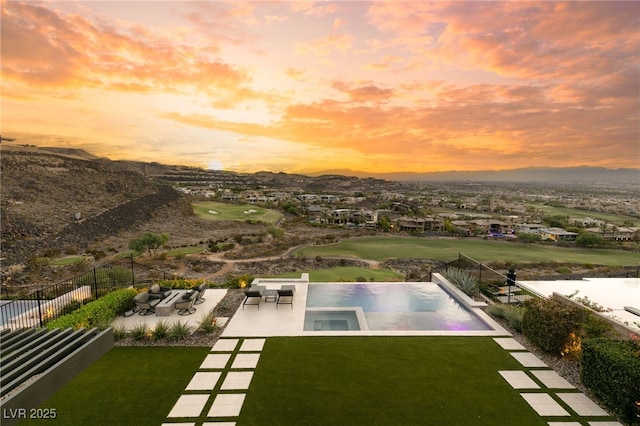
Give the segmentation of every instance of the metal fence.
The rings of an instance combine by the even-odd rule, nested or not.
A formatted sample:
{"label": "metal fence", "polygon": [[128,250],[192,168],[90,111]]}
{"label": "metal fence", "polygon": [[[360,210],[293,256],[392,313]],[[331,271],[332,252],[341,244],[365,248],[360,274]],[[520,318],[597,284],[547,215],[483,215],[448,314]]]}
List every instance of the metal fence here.
{"label": "metal fence", "polygon": [[0,328],[17,329],[21,328],[44,327],[46,323],[76,309],[87,302],[95,300],[117,289],[131,287],[142,287],[155,280],[166,279],[171,276],[163,271],[135,262],[132,256],[113,261],[76,276],[54,284],[42,287],[25,295],[14,296],[9,300],[2,300],[0,307]]}
{"label": "metal fence", "polygon": [[452,269],[458,269],[476,278],[483,293],[498,302],[512,304],[521,304],[534,297],[542,297],[541,295],[535,294],[521,286],[513,276],[511,280],[507,275],[497,271],[459,252],[458,259],[440,265],[430,270],[430,280],[432,277],[433,273],[445,273]]}

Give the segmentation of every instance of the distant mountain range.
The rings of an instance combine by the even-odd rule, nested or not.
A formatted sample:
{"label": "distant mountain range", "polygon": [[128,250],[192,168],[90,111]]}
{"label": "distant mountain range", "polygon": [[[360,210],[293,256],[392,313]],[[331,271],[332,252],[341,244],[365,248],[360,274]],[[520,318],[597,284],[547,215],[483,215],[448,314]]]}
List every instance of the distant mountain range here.
{"label": "distant mountain range", "polygon": [[[476,171],[449,171],[420,173],[414,172],[375,173],[342,169],[330,169],[316,172],[300,173],[304,175],[314,177],[326,175],[334,175],[350,177],[382,179],[392,181],[406,181],[423,182],[456,181],[499,182],[533,182],[550,183],[554,182],[575,183],[595,183],[599,182],[612,183],[640,184],[640,169],[626,168],[611,169],[602,167],[580,166],[576,167],[533,167],[494,171],[490,170]],[[80,159],[110,161],[103,158],[99,158],[82,149],[50,147],[17,147],[13,148],[32,150],[47,151],[74,158]],[[139,169],[142,165],[162,167],[171,167],[154,163],[146,163],[135,161],[120,161],[118,163],[136,165]],[[4,144],[3,149],[12,147]]]}
{"label": "distant mountain range", "polygon": [[582,183],[595,182],[607,182],[611,183],[620,182],[640,184],[640,169],[623,168],[611,169],[600,167],[579,166],[575,167],[558,168],[548,167],[524,168],[495,171],[488,170],[480,171],[451,171],[422,173],[406,172],[382,173],[371,173],[342,169],[328,170],[307,174],[311,176],[334,175],[354,176],[362,178],[369,177],[397,181],[413,181],[417,182],[440,181],[474,181],[497,182],[570,182]]}

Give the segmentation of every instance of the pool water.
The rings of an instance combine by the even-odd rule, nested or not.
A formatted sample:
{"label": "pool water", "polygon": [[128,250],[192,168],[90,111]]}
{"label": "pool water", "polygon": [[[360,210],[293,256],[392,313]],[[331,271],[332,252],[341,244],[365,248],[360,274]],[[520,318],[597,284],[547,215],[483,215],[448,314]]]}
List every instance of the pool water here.
{"label": "pool water", "polygon": [[304,331],[369,330],[492,330],[492,328],[438,285],[434,283],[364,283],[341,284],[309,284],[304,327]]}

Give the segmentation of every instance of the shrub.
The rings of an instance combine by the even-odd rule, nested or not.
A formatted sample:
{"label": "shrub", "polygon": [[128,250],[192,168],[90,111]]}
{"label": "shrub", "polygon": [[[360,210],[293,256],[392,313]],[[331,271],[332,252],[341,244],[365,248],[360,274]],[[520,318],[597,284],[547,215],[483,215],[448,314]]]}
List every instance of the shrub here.
{"label": "shrub", "polygon": [[629,425],[640,425],[640,345],[635,341],[622,341],[600,338],[584,340],[582,346],[582,355],[580,361],[580,374],[582,383],[589,388],[602,403]]}
{"label": "shrub", "polygon": [[463,292],[469,296],[474,296],[478,291],[479,287],[479,283],[475,276],[473,276],[461,270],[457,269],[451,269],[444,274],[446,278],[454,284],[461,288]]}
{"label": "shrub", "polygon": [[173,279],[169,280],[158,280],[157,285],[170,287],[173,289],[191,289],[199,286],[204,283],[208,282],[204,279]]}
{"label": "shrub", "polygon": [[126,327],[121,326],[119,327],[113,327],[113,332],[114,340],[118,341],[123,339],[127,337],[127,332],[125,328]]}
{"label": "shrub", "polygon": [[129,333],[130,337],[136,341],[144,340],[148,338],[148,331],[147,326],[143,323],[141,323],[136,325],[131,329]]}
{"label": "shrub", "polygon": [[76,329],[97,327],[101,329],[107,328],[112,320],[117,316],[125,312],[133,306],[133,297],[138,293],[132,289],[121,289],[110,293],[98,299],[83,306],[75,311],[51,321],[47,324],[47,328],[51,329],[56,328],[72,328]]}
{"label": "shrub", "polygon": [[159,321],[151,332],[151,337],[155,340],[160,340],[166,337],[167,337],[169,331],[169,327],[166,321]]}
{"label": "shrub", "polygon": [[176,342],[180,341],[187,337],[191,333],[191,329],[187,323],[177,322],[172,325],[169,329],[168,334],[170,338]]}
{"label": "shrub", "polygon": [[219,328],[216,324],[215,316],[213,310],[207,314],[203,314],[201,318],[200,323],[198,330],[210,334],[214,332]]}
{"label": "shrub", "polygon": [[569,341],[572,333],[577,336],[580,334],[581,324],[586,320],[586,312],[580,309],[566,305],[554,299],[537,299],[527,302],[522,322],[522,330],[524,335],[534,344],[544,351],[558,355],[562,355]]}
{"label": "shrub", "polygon": [[497,317],[505,319],[510,325],[513,328],[520,333],[522,330],[522,322],[524,314],[525,309],[522,307],[498,303],[491,305],[487,310],[488,313]]}

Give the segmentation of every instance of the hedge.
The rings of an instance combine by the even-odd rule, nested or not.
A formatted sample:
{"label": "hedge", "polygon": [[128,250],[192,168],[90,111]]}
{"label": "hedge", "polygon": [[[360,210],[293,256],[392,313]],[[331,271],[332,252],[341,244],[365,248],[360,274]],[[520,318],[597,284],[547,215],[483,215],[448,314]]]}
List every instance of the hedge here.
{"label": "hedge", "polygon": [[589,388],[600,401],[611,411],[621,417],[624,422],[630,425],[640,425],[640,344],[635,341],[623,341],[600,338],[598,339],[590,339],[582,341],[582,353],[580,361],[580,374],[582,383]]}
{"label": "hedge", "polygon": [[125,312],[133,306],[133,298],[138,292],[133,289],[119,289],[85,305],[75,311],[51,321],[47,325],[47,329],[62,328],[91,328],[96,327],[100,329],[106,329],[115,317]]}
{"label": "hedge", "polygon": [[[156,282],[157,285],[170,287],[173,289],[191,289],[200,285],[204,283],[208,283],[205,279],[168,279],[164,280],[160,280]],[[209,283],[207,287],[210,287]]]}

